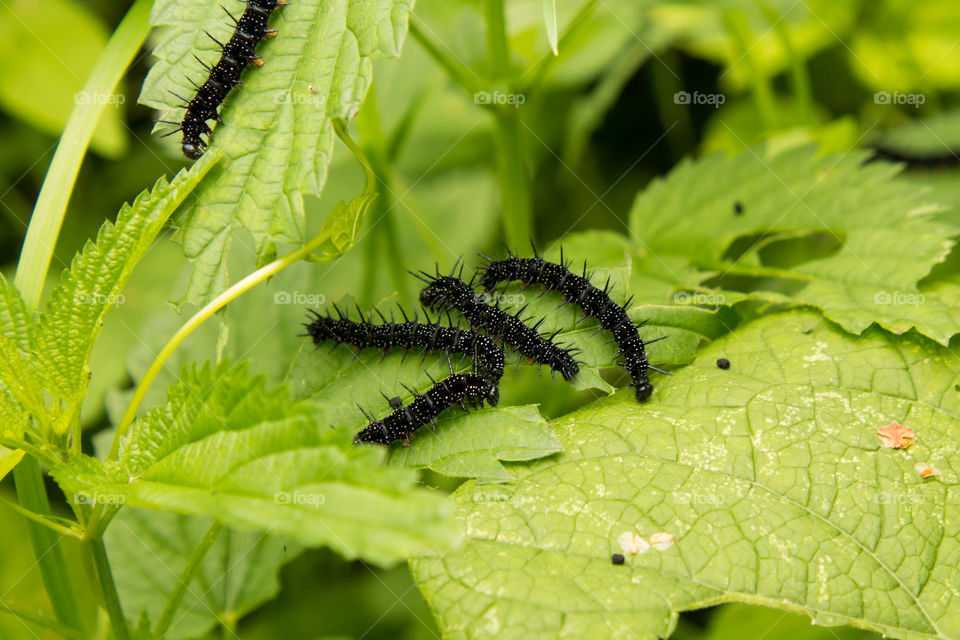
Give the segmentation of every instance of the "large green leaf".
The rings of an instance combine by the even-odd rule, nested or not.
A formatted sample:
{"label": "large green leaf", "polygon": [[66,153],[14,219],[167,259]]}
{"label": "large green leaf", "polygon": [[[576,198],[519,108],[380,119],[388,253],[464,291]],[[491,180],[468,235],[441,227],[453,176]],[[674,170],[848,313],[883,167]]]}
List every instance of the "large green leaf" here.
{"label": "large green leaf", "polygon": [[105,47],[108,32],[86,3],[70,0],[51,0],[43,3],[24,2],[6,3],[0,6],[0,59],[20,61],[0,67],[0,103],[5,111],[53,136],[59,136],[74,106],[82,101],[111,105],[101,115],[91,143],[95,151],[114,157],[126,150],[127,132],[123,125],[125,95],[89,95],[81,91],[84,81],[89,75]]}
{"label": "large green leaf", "polygon": [[457,541],[445,497],[415,487],[416,471],[384,468],[382,448],[353,446],[351,433],[330,429],[303,405],[291,405],[284,387],[267,389],[264,376],[249,377],[246,366],[222,363],[216,367],[187,368],[176,385],[169,389],[167,402],[136,421],[121,446],[118,462],[106,462],[86,457],[60,465],[53,473],[65,491],[76,502],[123,504],[183,513],[215,516],[229,526],[291,536],[308,545],[328,545],[347,558],[359,556],[378,564],[390,564],[414,553],[448,548]]}
{"label": "large green leaf", "polygon": [[[944,344],[960,329],[960,315],[956,307],[936,295],[924,295],[917,285],[949,252],[958,229],[937,219],[938,206],[924,204],[922,191],[913,184],[894,178],[895,166],[877,162],[863,165],[865,154],[819,156],[810,147],[777,152],[753,148],[731,159],[717,155],[679,165],[668,177],[651,185],[637,199],[629,221],[641,252],[661,261],[671,260],[702,271],[687,284],[693,287],[719,276],[721,287],[736,278],[754,283],[749,289],[756,298],[779,302],[790,299],[824,309],[825,315],[858,334],[875,322],[899,334],[914,328]],[[767,250],[774,242],[817,238],[829,240],[826,250],[803,256],[796,265],[780,265],[775,260],[785,252]],[[742,215],[734,208],[740,203]]]}
{"label": "large green leaf", "polygon": [[[224,530],[210,547],[165,637],[171,640],[202,637],[222,621],[233,621],[277,594],[280,587],[277,574],[281,566],[299,553],[299,546],[261,532],[239,532]],[[153,625],[157,622],[169,596],[176,586],[192,550],[196,547],[210,523],[209,519],[136,509],[124,509],[112,522],[105,536],[113,573],[127,618],[134,626],[144,615]]]}
{"label": "large green leaf", "polygon": [[[854,338],[814,314],[798,312],[765,317],[707,347],[693,364],[662,383],[649,403],[640,406],[626,390],[558,420],[553,425],[565,452],[515,470],[516,482],[503,485],[464,484],[455,494],[468,544],[450,554],[415,559],[413,570],[447,637],[665,637],[673,630],[678,612],[724,601],[744,601],[804,613],[823,625],[854,624],[900,638],[960,638],[960,604],[954,595],[960,580],[960,502],[955,488],[960,460],[955,444],[960,414],[960,357],[922,337],[895,337],[876,329]],[[671,547],[628,556],[626,566],[611,565],[611,553],[622,551],[617,537],[624,531],[647,538],[662,531],[676,537]],[[895,420],[916,430],[917,442],[908,449],[882,448],[876,429]],[[923,481],[914,466],[927,462],[943,475]],[[730,370],[719,369],[714,361],[721,356],[731,360]]]}
{"label": "large green leaf", "polygon": [[[40,326],[36,339],[37,356],[50,392],[69,406],[77,407],[86,390],[89,380],[88,360],[105,315],[109,310],[123,302],[123,289],[138,261],[152,244],[173,211],[193,189],[214,159],[212,155],[197,163],[190,171],[182,171],[169,183],[161,177],[152,190],[141,193],[132,204],[125,204],[118,214],[115,222],[106,221],[101,227],[95,241],[89,241],[64,272],[40,318]],[[69,425],[69,419],[59,427],[64,431]]]}
{"label": "large green leaf", "polygon": [[[243,76],[245,84],[230,95],[221,113],[224,124],[215,128],[212,148],[226,151],[219,170],[202,183],[183,213],[182,241],[186,255],[196,262],[186,295],[187,302],[205,302],[224,288],[227,281],[225,258],[234,229],[243,228],[253,234],[259,259],[264,262],[276,254],[278,244],[302,242],[304,235],[304,194],[319,194],[323,188],[334,140],[331,118],[348,118],[357,112],[371,81],[372,58],[399,55],[413,0],[303,0],[278,8],[270,22],[280,35],[257,48],[266,65]],[[151,107],[171,110],[165,119],[179,121],[183,112],[169,90],[187,98],[196,91],[188,80],[203,81],[205,72],[193,55],[212,65],[218,58],[217,45],[204,32],[224,42],[234,28],[216,1],[166,0],[155,4],[152,23],[168,27],[154,51],[158,58],[145,83],[140,100]],[[240,13],[243,4],[232,2],[226,8]]]}

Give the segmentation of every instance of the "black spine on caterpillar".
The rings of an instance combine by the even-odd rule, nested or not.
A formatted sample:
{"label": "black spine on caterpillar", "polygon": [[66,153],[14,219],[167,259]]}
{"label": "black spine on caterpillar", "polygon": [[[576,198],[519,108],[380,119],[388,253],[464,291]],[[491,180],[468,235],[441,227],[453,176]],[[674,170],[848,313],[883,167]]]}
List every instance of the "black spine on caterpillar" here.
{"label": "black spine on caterpillar", "polygon": [[492,406],[497,405],[499,399],[498,388],[477,374],[468,373],[452,375],[431,387],[425,394],[419,394],[411,390],[414,396],[413,401],[408,405],[397,408],[389,415],[378,421],[364,411],[364,413],[370,423],[355,436],[354,443],[366,443],[389,444],[397,439],[408,442],[414,431],[425,424],[432,423],[441,412],[454,405],[459,406],[466,411],[468,404],[474,407],[481,407],[485,401]]}
{"label": "black spine on caterpillar", "polygon": [[619,347],[618,355],[623,356],[623,365],[631,379],[638,401],[645,401],[652,394],[653,386],[648,379],[648,369],[664,372],[649,364],[645,352],[645,345],[657,340],[643,341],[639,335],[638,328],[629,318],[625,307],[630,305],[630,300],[623,306],[617,304],[609,298],[609,279],[603,290],[591,285],[584,263],[583,275],[577,275],[569,270],[569,263],[564,263],[561,250],[561,264],[549,262],[536,255],[532,258],[520,258],[512,254],[506,259],[498,261],[491,260],[481,271],[479,285],[489,291],[495,289],[499,284],[520,281],[526,286],[535,283],[543,286],[546,291],[555,290],[561,293],[565,301],[578,305],[586,315],[596,318],[600,322],[601,328],[611,332]]}
{"label": "black spine on caterpillar", "polygon": [[185,112],[178,128],[165,135],[169,135],[182,130],[182,151],[188,157],[195,160],[202,156],[208,144],[203,138],[204,134],[209,138],[212,132],[207,123],[210,119],[220,123],[219,107],[233,87],[239,84],[241,73],[249,63],[261,67],[263,63],[256,53],[256,45],[264,36],[273,37],[277,32],[267,27],[269,17],[275,8],[287,4],[282,0],[247,0],[247,7],[239,19],[232,18],[235,24],[234,32],[226,44],[216,42],[221,45],[221,58],[212,68],[201,62],[208,72],[208,79],[197,87],[196,95],[189,101],[179,96],[186,104]]}
{"label": "black spine on caterpillar", "polygon": [[466,318],[474,328],[480,329],[500,340],[540,366],[547,365],[551,367],[551,374],[558,371],[568,381],[573,379],[580,370],[571,350],[553,342],[556,333],[548,337],[541,335],[537,330],[542,320],[530,328],[521,317],[525,307],[512,316],[494,304],[490,304],[467,283],[452,275],[441,275],[438,271],[434,276],[424,272],[414,275],[428,284],[420,293],[420,301],[425,307],[437,309],[455,309]]}
{"label": "black spine on caterpillar", "polygon": [[316,345],[326,341],[331,341],[337,344],[350,344],[358,349],[373,348],[380,350],[384,355],[391,349],[397,348],[404,351],[419,350],[425,353],[442,352],[449,360],[451,353],[472,357],[476,373],[494,387],[498,385],[504,371],[504,357],[502,349],[489,338],[479,333],[450,326],[441,326],[439,315],[433,323],[417,323],[416,313],[411,322],[401,307],[405,322],[401,323],[390,322],[377,310],[381,323],[371,323],[358,308],[360,322],[353,321],[334,305],[336,317],[311,311],[314,317],[306,326],[307,332]]}

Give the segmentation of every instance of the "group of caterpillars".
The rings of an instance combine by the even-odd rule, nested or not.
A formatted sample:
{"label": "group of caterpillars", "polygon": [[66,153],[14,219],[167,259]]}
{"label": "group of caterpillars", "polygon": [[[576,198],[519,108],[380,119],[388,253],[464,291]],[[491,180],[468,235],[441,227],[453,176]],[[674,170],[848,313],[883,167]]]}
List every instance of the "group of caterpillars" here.
{"label": "group of caterpillars", "polygon": [[421,273],[414,275],[426,283],[418,298],[425,308],[449,313],[454,310],[467,320],[472,330],[440,325],[439,312],[435,322],[421,323],[404,315],[404,323],[391,322],[377,311],[381,322],[370,322],[360,311],[360,321],[354,321],[335,306],[335,315],[324,315],[314,312],[312,320],[304,326],[316,346],[328,341],[352,345],[358,352],[365,348],[375,348],[385,353],[391,349],[440,352],[449,357],[454,354],[473,358],[473,373],[454,374],[435,384],[423,394],[407,389],[415,398],[406,407],[396,398],[390,401],[393,412],[383,419],[376,419],[364,411],[369,424],[356,435],[355,442],[387,444],[400,439],[407,445],[415,429],[432,422],[446,408],[456,405],[466,410],[468,406],[496,405],[499,399],[499,383],[504,371],[504,353],[494,339],[541,367],[546,365],[569,381],[577,375],[579,368],[575,350],[553,342],[556,335],[544,336],[538,330],[543,320],[531,326],[523,319],[526,307],[511,315],[489,301],[490,296],[475,290],[474,283],[487,293],[518,280],[523,286],[540,285],[545,292],[558,291],[565,302],[577,305],[585,316],[596,318],[600,324],[599,329],[611,332],[639,402],[646,400],[654,390],[648,378],[648,369],[664,372],[648,364],[644,346],[662,338],[645,342],[639,335],[638,326],[628,318],[626,309],[609,298],[609,279],[603,289],[592,286],[584,264],[582,276],[571,272],[561,253],[560,263],[549,262],[538,256],[523,259],[514,255],[499,261],[489,260],[468,283],[462,279],[462,265],[457,276],[457,264],[449,275]]}

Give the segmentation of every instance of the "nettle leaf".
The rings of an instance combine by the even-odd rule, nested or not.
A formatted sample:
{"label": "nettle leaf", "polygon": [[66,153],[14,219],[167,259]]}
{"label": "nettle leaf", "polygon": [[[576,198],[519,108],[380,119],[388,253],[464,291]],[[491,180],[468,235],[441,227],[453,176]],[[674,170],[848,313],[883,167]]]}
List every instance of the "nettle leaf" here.
{"label": "nettle leaf", "polygon": [[[960,414],[960,357],[920,336],[895,337],[876,329],[854,338],[811,312],[767,316],[706,347],[695,362],[661,384],[648,404],[638,405],[629,391],[620,392],[552,423],[565,450],[551,458],[515,468],[516,482],[499,485],[463,484],[454,494],[468,542],[463,548],[443,556],[414,559],[413,569],[446,637],[667,637],[674,629],[679,612],[725,601],[741,601],[804,613],[821,625],[853,624],[900,638],[960,638],[960,604],[952,595],[960,581],[960,504],[954,489],[960,477],[960,456],[955,445]],[[610,563],[623,531],[649,541],[657,532],[665,544],[628,557],[624,567]],[[876,430],[895,420],[916,430],[916,443],[906,449],[883,448]],[[914,466],[922,461],[941,473],[924,481]],[[721,356],[731,360],[730,370],[719,370],[714,361]]]}
{"label": "nettle leaf", "polygon": [[445,497],[415,486],[416,474],[413,470],[384,468],[381,448],[352,446],[352,434],[330,429],[312,416],[304,405],[291,405],[285,387],[267,389],[264,376],[249,377],[246,365],[220,364],[215,367],[187,368],[168,393],[168,401],[134,423],[128,436],[122,441],[118,462],[104,462],[87,456],[61,465],[53,473],[67,494],[79,502],[121,504],[218,518],[226,525],[240,529],[255,529],[292,537],[307,545],[328,545],[347,558],[359,557],[386,566],[415,553],[446,549],[457,541]]}
{"label": "nettle leaf", "polygon": [[[653,258],[677,260],[701,271],[688,285],[695,287],[717,278],[716,286],[749,290],[753,298],[781,302],[789,300],[822,308],[825,314],[851,332],[860,333],[874,323],[900,334],[913,328],[945,345],[960,326],[960,311],[935,295],[923,295],[917,285],[949,252],[958,229],[937,219],[938,207],[923,204],[922,191],[907,181],[895,179],[896,166],[879,162],[864,165],[865,153],[819,156],[813,148],[807,147],[778,153],[752,149],[732,158],[713,156],[681,164],[666,178],[654,183],[638,197],[631,215],[631,230]],[[796,264],[780,265],[774,259],[791,253],[778,250],[797,240],[808,240],[814,248],[799,257]],[[739,202],[742,214],[734,209]]]}
{"label": "nettle leaf", "polygon": [[[140,258],[150,247],[171,214],[193,189],[215,159],[212,155],[196,163],[190,171],[182,171],[169,183],[163,178],[157,181],[153,189],[142,193],[130,204],[125,204],[118,214],[115,222],[106,221],[101,227],[95,241],[89,241],[61,276],[60,282],[40,317],[40,327],[36,338],[38,358],[51,392],[70,406],[78,406],[86,390],[89,378],[89,356],[105,315],[110,309],[123,302],[123,288]],[[69,420],[59,428],[65,431],[69,426]]]}
{"label": "nettle leaf", "polygon": [[0,435],[13,441],[20,440],[29,421],[24,409],[36,416],[43,416],[47,410],[42,394],[45,384],[42,374],[30,356],[36,346],[36,332],[33,317],[17,289],[0,274],[0,410],[5,422]]}
{"label": "nettle leaf", "polygon": [[390,464],[408,467],[428,467],[447,476],[473,477],[477,483],[508,482],[514,478],[499,461],[525,461],[545,457],[563,450],[562,446],[535,406],[515,406],[480,411],[446,420],[433,438],[415,438],[408,448],[395,443],[390,458]]}
{"label": "nettle leaf", "polygon": [[[204,303],[227,286],[226,258],[233,230],[243,228],[253,234],[261,263],[275,256],[278,244],[304,241],[304,194],[319,194],[323,188],[335,138],[330,119],[337,117],[349,119],[358,110],[372,78],[372,58],[397,56],[405,36],[412,0],[298,0],[276,10],[270,22],[280,35],[257,47],[266,65],[243,74],[244,85],[232,91],[221,112],[224,123],[214,129],[212,148],[226,152],[219,168],[197,188],[197,199],[185,207],[182,218],[182,245],[195,264],[186,294],[187,303]],[[156,3],[151,23],[168,27],[154,51],[158,59],[145,82],[140,101],[155,108],[170,110],[163,119],[179,121],[184,111],[171,91],[187,98],[197,91],[188,81],[203,82],[206,72],[193,56],[213,65],[219,57],[218,46],[203,31],[223,42],[231,36],[233,26],[216,1],[168,0]],[[239,14],[244,6],[236,0],[229,1],[226,8]]]}
{"label": "nettle leaf", "polygon": [[[286,379],[296,397],[321,410],[328,424],[350,437],[368,424],[357,405],[379,418],[394,411],[385,398],[399,398],[403,404],[411,403],[413,396],[403,385],[423,393],[437,380],[443,379],[452,373],[472,370],[471,360],[454,356],[449,363],[440,355],[389,353],[383,359],[377,350],[364,350],[358,355],[352,347],[323,344],[317,348],[307,339],[291,365]],[[505,482],[512,477],[498,461],[525,461],[553,454],[559,450],[559,444],[536,408],[502,406],[464,413],[457,408],[448,410],[437,421],[436,433],[428,426],[420,427],[407,450],[399,441],[390,447],[390,463],[394,466],[432,469],[444,475],[475,478],[483,482]]]}
{"label": "nettle leaf", "polygon": [[[280,588],[278,573],[281,567],[300,553],[299,545],[259,532],[239,532],[224,530],[209,549],[165,637],[171,639],[203,637],[223,620],[235,620],[276,595]],[[123,594],[122,603],[126,617],[134,624],[144,616],[153,624],[157,623],[169,595],[177,585],[191,552],[201,540],[210,523],[208,519],[131,508],[122,510],[111,523],[105,538],[118,591]]]}

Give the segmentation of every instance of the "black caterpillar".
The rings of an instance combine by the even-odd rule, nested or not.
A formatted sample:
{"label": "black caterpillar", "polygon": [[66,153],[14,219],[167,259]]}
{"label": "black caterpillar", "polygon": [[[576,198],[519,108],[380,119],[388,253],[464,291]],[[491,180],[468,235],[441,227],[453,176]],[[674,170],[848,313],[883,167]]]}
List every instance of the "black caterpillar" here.
{"label": "black caterpillar", "polygon": [[397,408],[389,415],[381,420],[377,420],[367,413],[363,412],[370,423],[355,436],[354,443],[366,443],[389,444],[395,440],[403,440],[406,444],[413,432],[421,426],[430,423],[444,410],[455,405],[467,410],[467,404],[476,407],[481,407],[485,401],[495,407],[499,399],[498,387],[479,375],[467,373],[453,375],[435,384],[424,395],[408,389],[414,396],[414,400],[409,405]]}
{"label": "black caterpillar", "polygon": [[369,347],[379,349],[384,355],[391,349],[396,348],[406,351],[418,349],[428,353],[436,351],[444,353],[449,360],[451,354],[459,354],[472,357],[476,373],[496,388],[504,372],[504,352],[487,336],[455,327],[441,325],[439,315],[435,322],[427,324],[417,322],[416,314],[411,322],[401,307],[405,323],[392,323],[375,309],[382,322],[376,324],[368,321],[359,309],[360,322],[353,321],[334,305],[337,316],[324,315],[311,311],[315,317],[306,325],[307,333],[317,345],[325,341],[354,345],[358,350]]}
{"label": "black caterpillar", "polygon": [[494,290],[499,284],[520,281],[526,286],[534,283],[542,285],[546,291],[557,290],[562,294],[565,302],[571,302],[579,306],[585,314],[599,320],[602,329],[610,331],[619,347],[618,355],[624,356],[623,366],[630,376],[638,401],[645,401],[652,394],[653,386],[648,379],[648,369],[664,372],[649,364],[645,352],[645,345],[657,341],[652,340],[645,343],[639,335],[637,326],[629,319],[625,307],[630,305],[632,296],[623,307],[615,303],[609,297],[609,279],[602,290],[592,285],[584,263],[583,274],[578,276],[569,270],[569,263],[564,262],[561,249],[561,264],[549,262],[535,254],[533,258],[520,258],[512,254],[506,259],[497,262],[488,258],[489,262],[482,270],[479,285],[488,291]]}
{"label": "black caterpillar", "polygon": [[455,309],[465,317],[474,328],[482,329],[490,335],[499,339],[520,353],[538,364],[538,369],[543,365],[551,366],[551,374],[558,371],[568,381],[573,379],[579,371],[579,366],[573,356],[573,350],[559,346],[552,341],[559,331],[548,337],[542,336],[537,330],[543,320],[530,327],[520,318],[527,307],[522,308],[514,315],[510,315],[495,305],[490,304],[467,283],[452,275],[441,275],[438,270],[435,276],[424,272],[414,275],[428,284],[420,293],[420,302],[426,307],[438,309]]}
{"label": "black caterpillar", "polygon": [[210,67],[194,56],[208,72],[208,79],[201,85],[191,82],[197,89],[196,95],[189,101],[179,95],[173,94],[185,103],[186,110],[180,123],[163,121],[169,124],[177,124],[178,128],[163,136],[167,136],[182,130],[182,150],[187,157],[196,160],[202,156],[208,144],[203,135],[211,136],[211,130],[207,123],[210,119],[221,123],[218,108],[233,87],[240,83],[241,73],[248,64],[260,67],[264,62],[256,53],[255,47],[262,38],[277,36],[277,31],[267,27],[269,17],[275,8],[286,4],[285,0],[247,0],[247,6],[239,21],[227,11],[235,26],[234,32],[225,45],[208,34],[220,47],[222,54],[216,65]]}

